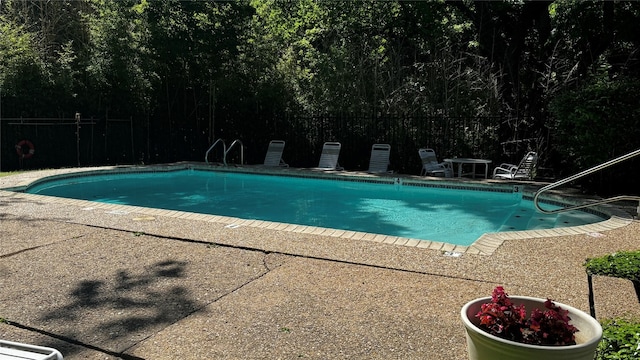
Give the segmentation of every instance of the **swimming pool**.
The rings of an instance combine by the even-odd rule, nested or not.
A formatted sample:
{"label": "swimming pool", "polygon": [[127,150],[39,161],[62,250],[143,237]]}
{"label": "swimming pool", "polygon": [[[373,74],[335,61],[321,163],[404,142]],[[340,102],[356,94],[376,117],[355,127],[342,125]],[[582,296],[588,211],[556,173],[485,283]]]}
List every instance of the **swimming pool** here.
{"label": "swimming pool", "polygon": [[[328,177],[318,176],[280,176],[232,171],[219,171],[185,169],[176,171],[131,172],[83,175],[40,181],[28,187],[25,192],[29,193],[118,204],[122,204],[294,224],[304,225],[443,242],[467,247],[485,233],[538,229],[547,229],[588,224],[603,221],[605,216],[579,211],[574,211],[557,215],[540,214],[534,208],[532,202],[523,198],[521,191],[513,192],[513,187],[503,186],[488,188],[483,191],[476,186],[432,184],[422,181],[410,181],[399,178]],[[545,204],[546,209],[555,205]]]}

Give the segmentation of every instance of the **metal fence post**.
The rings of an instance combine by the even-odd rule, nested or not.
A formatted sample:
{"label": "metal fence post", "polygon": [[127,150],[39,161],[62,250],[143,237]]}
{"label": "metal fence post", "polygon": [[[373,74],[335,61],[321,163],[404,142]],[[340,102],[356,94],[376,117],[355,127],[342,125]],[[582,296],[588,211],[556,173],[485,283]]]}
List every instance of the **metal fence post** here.
{"label": "metal fence post", "polygon": [[80,166],[80,139],[80,120],[81,114],[78,112],[75,113],[76,129],[76,142],[77,160],[77,164],[79,168]]}
{"label": "metal fence post", "polygon": [[595,320],[596,317],[595,308],[594,295],[593,288],[592,275],[589,273],[587,273],[588,287],[588,298],[589,302],[590,314]]}

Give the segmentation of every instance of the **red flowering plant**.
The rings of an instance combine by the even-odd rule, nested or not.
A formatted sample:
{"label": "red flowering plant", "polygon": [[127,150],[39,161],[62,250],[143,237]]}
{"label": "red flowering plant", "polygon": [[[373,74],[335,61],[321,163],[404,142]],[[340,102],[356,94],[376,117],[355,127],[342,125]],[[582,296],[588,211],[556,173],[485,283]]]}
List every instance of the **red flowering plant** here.
{"label": "red flowering plant", "polygon": [[561,308],[548,299],[544,303],[546,310],[535,309],[531,311],[529,319],[524,305],[515,305],[510,299],[502,286],[498,286],[493,290],[491,302],[480,305],[482,310],[475,315],[480,319],[480,328],[493,335],[509,340],[522,343],[538,345],[575,345],[575,333],[579,330],[569,323],[568,311]]}

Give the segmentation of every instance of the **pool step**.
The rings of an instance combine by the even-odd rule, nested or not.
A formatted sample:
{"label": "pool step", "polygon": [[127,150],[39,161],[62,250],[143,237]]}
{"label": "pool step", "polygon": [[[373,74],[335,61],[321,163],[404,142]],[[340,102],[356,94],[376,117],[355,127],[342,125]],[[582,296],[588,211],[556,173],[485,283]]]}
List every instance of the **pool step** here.
{"label": "pool step", "polygon": [[525,230],[531,215],[530,211],[523,209],[518,209],[513,212],[501,226],[498,231],[512,231]]}
{"label": "pool step", "polygon": [[550,216],[538,213],[533,210],[521,209],[512,214],[499,229],[499,231],[519,231],[523,230],[546,229],[553,228],[556,223],[556,216]]}
{"label": "pool step", "polygon": [[593,216],[585,212],[573,211],[569,213],[559,213],[556,220],[555,225],[557,227],[578,226],[587,224],[592,223],[591,218]]}
{"label": "pool step", "polygon": [[590,223],[590,214],[586,213],[583,216],[580,212],[562,213],[554,215],[547,215],[531,210],[520,209],[512,214],[499,229],[498,231],[518,231],[523,230],[550,229],[556,227],[578,226]]}

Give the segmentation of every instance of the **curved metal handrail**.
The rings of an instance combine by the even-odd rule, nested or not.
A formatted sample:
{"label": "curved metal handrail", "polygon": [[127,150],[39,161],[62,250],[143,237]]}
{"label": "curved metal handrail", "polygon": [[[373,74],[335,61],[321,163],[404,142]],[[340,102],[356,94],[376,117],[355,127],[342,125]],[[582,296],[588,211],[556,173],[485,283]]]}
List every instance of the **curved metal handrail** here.
{"label": "curved metal handrail", "polygon": [[[222,143],[223,148],[223,152],[226,157],[226,155],[227,151],[225,142],[224,141],[222,138],[220,138],[216,140],[206,152],[205,155],[205,163],[208,164],[209,164],[208,160],[208,156],[211,150],[220,142]],[[226,162],[225,160],[225,164],[226,166]]]}
{"label": "curved metal handrail", "polygon": [[239,143],[240,145],[240,162],[241,166],[244,162],[243,159],[243,152],[244,147],[242,143],[239,139],[235,139],[237,140],[234,140],[228,148],[228,149],[225,150],[224,155],[223,161],[225,166],[227,166],[227,164],[226,157],[229,151],[233,148],[236,143]]}
{"label": "curved metal handrail", "polygon": [[574,210],[625,200],[632,200],[639,201],[638,209],[638,213],[640,213],[640,197],[636,196],[628,196],[626,195],[613,197],[586,204],[568,207],[552,210],[542,209],[538,202],[539,196],[544,192],[575,180],[582,177],[593,173],[631,158],[640,155],[640,149],[639,149],[632,152],[596,166],[582,172],[545,186],[538,190],[534,195],[533,203],[536,208],[539,211],[546,214],[553,214],[561,212]]}

